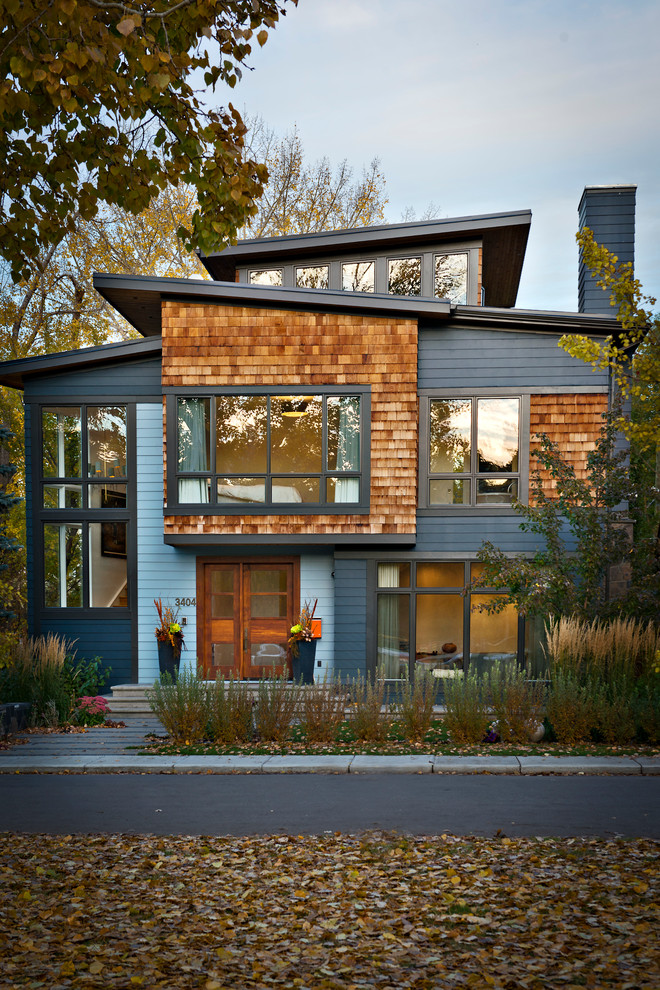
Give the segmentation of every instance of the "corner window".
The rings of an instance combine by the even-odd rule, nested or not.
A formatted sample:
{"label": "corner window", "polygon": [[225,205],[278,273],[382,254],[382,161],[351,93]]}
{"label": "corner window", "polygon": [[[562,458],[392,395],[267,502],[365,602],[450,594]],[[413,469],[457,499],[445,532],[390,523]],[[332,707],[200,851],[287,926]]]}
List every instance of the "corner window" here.
{"label": "corner window", "polygon": [[97,608],[128,607],[127,537],[128,533],[128,411],[126,405],[83,404],[78,406],[50,405],[41,407],[38,457],[34,460],[41,465],[40,499],[36,501],[35,511],[42,536],[43,559],[42,603],[45,608]]}
{"label": "corner window", "polygon": [[254,510],[266,506],[280,506],[282,511],[292,511],[299,506],[360,505],[369,493],[363,490],[363,395],[298,394],[226,394],[203,397],[178,397],[176,401],[176,439],[177,451],[176,492],[178,505],[214,506],[217,512]]}
{"label": "corner window", "polygon": [[469,667],[481,673],[487,672],[495,661],[517,661],[519,647],[519,619],[513,605],[496,614],[490,615],[479,610],[478,606],[486,603],[496,595],[492,590],[479,588],[467,595],[464,589],[471,580],[478,581],[480,564],[461,561],[413,561],[402,562],[378,562],[377,567],[377,604],[376,667],[387,680],[395,681],[414,676],[416,671],[426,670],[437,679],[440,689],[444,679],[459,676]]}
{"label": "corner window", "polygon": [[471,397],[467,398],[431,398],[429,402],[428,425],[429,448],[428,459],[427,502],[429,506],[496,506],[509,505],[520,493],[520,397]]}
{"label": "corner window", "polygon": [[456,304],[466,304],[467,300],[468,262],[468,253],[456,253],[434,256],[434,295],[439,298],[447,299]]}

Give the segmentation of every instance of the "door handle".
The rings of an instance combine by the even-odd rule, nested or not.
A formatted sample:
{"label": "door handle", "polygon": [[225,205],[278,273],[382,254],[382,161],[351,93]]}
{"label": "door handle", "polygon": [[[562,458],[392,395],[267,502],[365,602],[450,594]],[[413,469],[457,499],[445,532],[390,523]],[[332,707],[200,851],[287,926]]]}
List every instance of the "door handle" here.
{"label": "door handle", "polygon": [[245,654],[247,654],[248,646],[248,632],[247,627],[244,628],[243,641],[243,649]]}

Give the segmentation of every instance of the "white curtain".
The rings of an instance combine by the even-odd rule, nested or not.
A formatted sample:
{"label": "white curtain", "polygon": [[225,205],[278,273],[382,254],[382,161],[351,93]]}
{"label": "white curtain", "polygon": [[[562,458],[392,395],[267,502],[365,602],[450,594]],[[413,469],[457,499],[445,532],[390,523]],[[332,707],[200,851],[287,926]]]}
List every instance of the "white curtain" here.
{"label": "white curtain", "polygon": [[[377,612],[377,636],[378,668],[384,677],[390,679],[399,679],[401,675],[400,650],[401,634],[399,618],[400,614],[400,595],[379,594]],[[399,565],[390,563],[378,563],[378,588],[399,588]],[[409,632],[405,629],[404,633],[406,640]]]}
{"label": "white curtain", "polygon": [[[208,471],[207,432],[207,415],[208,399],[192,399],[180,400],[178,412],[179,472]],[[179,503],[208,503],[209,495],[207,479],[201,478],[181,478],[179,482]]]}
{"label": "white curtain", "polygon": [[[337,469],[343,471],[359,471],[360,465],[360,418],[359,397],[347,396],[340,399],[337,463]],[[343,503],[359,503],[359,490],[360,482],[358,478],[338,478],[335,484],[335,501]]]}

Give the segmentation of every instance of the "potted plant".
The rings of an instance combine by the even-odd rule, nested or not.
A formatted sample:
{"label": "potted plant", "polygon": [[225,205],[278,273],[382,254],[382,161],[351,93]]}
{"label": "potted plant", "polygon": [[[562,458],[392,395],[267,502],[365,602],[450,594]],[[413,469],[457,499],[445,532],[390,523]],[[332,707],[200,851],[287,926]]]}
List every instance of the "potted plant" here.
{"label": "potted plant", "polygon": [[291,627],[290,634],[287,644],[294,681],[304,684],[314,684],[314,667],[316,648],[316,640],[313,636],[312,622],[318,601],[316,598],[312,607],[311,601],[305,601],[301,609],[298,622]]}
{"label": "potted plant", "polygon": [[155,630],[158,647],[159,670],[161,675],[167,673],[175,680],[178,673],[181,653],[184,643],[184,635],[177,620],[178,614],[169,606],[163,606],[161,599],[155,599],[154,603],[159,619],[159,625]]}

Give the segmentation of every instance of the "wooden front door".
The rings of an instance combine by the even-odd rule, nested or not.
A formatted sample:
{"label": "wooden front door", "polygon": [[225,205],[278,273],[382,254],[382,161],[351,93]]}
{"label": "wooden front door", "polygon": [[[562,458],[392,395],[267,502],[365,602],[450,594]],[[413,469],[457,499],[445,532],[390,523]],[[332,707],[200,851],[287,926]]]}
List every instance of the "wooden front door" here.
{"label": "wooden front door", "polygon": [[251,563],[204,561],[198,565],[198,590],[203,592],[198,598],[197,637],[200,663],[207,678],[214,679],[219,674],[249,679],[288,674],[286,645],[297,604],[298,568],[293,560],[269,560]]}

